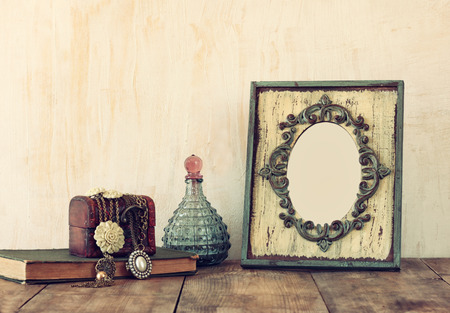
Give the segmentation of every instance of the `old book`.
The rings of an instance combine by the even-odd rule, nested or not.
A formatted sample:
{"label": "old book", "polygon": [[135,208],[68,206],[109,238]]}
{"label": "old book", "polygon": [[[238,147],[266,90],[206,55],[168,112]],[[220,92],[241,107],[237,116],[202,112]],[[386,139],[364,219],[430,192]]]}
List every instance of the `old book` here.
{"label": "old book", "polygon": [[[98,258],[83,258],[74,256],[70,254],[68,249],[50,249],[48,250],[0,250],[0,278],[26,284],[35,284],[61,282],[84,281],[94,280],[96,273],[94,268]],[[194,253],[187,252],[157,247],[156,252],[151,258],[152,262],[152,272],[150,277],[157,276],[192,275],[196,273],[196,263],[198,256]],[[116,272],[115,279],[134,277],[126,269],[125,265],[127,258],[125,257],[115,258],[116,266]]]}

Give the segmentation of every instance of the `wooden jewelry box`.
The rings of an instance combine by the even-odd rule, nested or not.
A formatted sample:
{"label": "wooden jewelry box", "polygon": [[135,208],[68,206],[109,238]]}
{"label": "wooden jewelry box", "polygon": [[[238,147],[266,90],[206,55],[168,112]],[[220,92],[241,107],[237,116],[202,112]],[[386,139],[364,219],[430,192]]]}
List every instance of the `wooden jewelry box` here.
{"label": "wooden jewelry box", "polygon": [[[99,209],[96,201],[91,198],[84,196],[76,196],[70,201],[69,210],[69,250],[70,254],[81,257],[94,258],[102,257],[102,253],[96,243],[94,236],[95,229],[100,224]],[[147,254],[152,255],[156,252],[155,239],[155,206],[153,200],[147,196],[138,196],[146,201],[148,212],[148,226],[145,240],[143,240],[144,250]],[[133,246],[131,233],[129,224],[122,221],[118,224],[124,230],[125,242],[124,246],[117,252],[112,256],[126,256],[135,250]],[[124,199],[118,199],[119,216],[123,216],[127,207]]]}

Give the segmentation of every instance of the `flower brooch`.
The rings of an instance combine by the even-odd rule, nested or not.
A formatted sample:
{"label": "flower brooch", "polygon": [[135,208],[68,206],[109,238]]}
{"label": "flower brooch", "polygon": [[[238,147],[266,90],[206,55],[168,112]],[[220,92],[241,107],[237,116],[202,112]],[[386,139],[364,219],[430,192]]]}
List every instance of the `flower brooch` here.
{"label": "flower brooch", "polygon": [[116,223],[109,220],[109,221],[99,223],[95,230],[94,238],[101,251],[104,253],[112,254],[118,251],[124,246],[125,240],[123,229]]}

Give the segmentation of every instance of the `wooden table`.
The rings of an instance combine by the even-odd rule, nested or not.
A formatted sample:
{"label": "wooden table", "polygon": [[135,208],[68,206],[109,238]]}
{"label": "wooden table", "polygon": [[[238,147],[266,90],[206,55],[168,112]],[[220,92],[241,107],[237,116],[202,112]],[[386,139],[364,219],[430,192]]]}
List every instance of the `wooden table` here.
{"label": "wooden table", "polygon": [[220,266],[201,268],[195,276],[181,277],[155,277],[144,281],[132,280],[117,280],[114,287],[95,289],[73,288],[68,283],[45,285],[22,285],[0,279],[0,312],[169,312],[353,312],[450,312],[450,258],[445,259],[403,259],[401,272],[351,271],[344,272],[328,271],[303,271],[242,269],[237,261],[226,261]]}

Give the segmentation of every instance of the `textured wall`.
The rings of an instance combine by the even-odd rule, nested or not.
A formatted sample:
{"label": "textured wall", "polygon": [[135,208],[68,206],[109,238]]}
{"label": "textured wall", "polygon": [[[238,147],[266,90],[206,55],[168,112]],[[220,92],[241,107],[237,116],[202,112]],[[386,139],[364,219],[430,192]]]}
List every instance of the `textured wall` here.
{"label": "textured wall", "polygon": [[196,1],[5,1],[0,4],[0,117],[1,148],[0,163],[0,248],[35,248],[66,247],[68,243],[68,201],[95,185],[153,196],[157,206],[157,238],[184,194],[184,159],[193,152],[204,159],[205,193],[227,223],[232,237],[231,257],[239,259],[240,253],[250,80],[302,80],[401,79],[405,81],[405,113],[403,219],[402,247],[404,256],[450,256],[450,208],[450,166],[447,159],[450,154],[450,111],[450,1]]}

